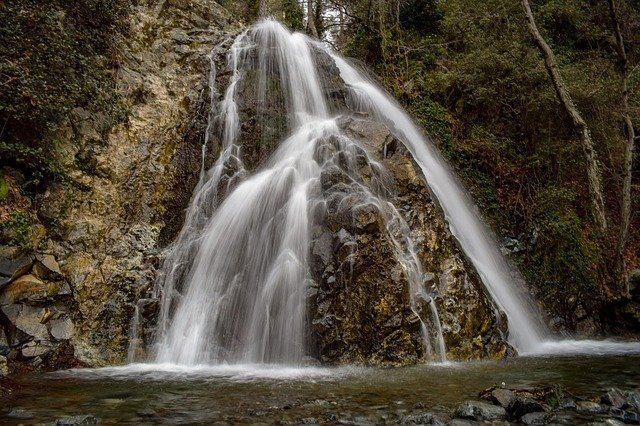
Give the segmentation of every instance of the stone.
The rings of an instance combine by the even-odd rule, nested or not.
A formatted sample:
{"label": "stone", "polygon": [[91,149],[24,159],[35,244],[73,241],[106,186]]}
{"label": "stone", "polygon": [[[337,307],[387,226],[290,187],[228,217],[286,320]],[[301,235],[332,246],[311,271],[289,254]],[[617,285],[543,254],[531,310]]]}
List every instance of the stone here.
{"label": "stone", "polygon": [[456,408],[455,415],[460,418],[480,421],[485,420],[493,420],[502,418],[506,416],[506,412],[504,408],[500,406],[496,406],[482,401],[465,401]]}
{"label": "stone", "polygon": [[48,340],[49,336],[47,328],[41,321],[45,315],[45,309],[41,308],[33,307],[26,305],[9,304],[1,307],[2,312],[6,315],[7,319],[18,329],[28,335],[33,337],[37,340]]}
{"label": "stone", "polygon": [[83,415],[73,416],[61,418],[56,421],[56,426],[71,426],[82,425],[97,424],[99,423],[99,419],[93,415]]}
{"label": "stone", "polygon": [[625,403],[626,404],[622,407],[630,410],[632,411],[639,412],[640,412],[640,392],[639,392],[629,391]]}
{"label": "stone", "polygon": [[[28,272],[31,268],[33,261],[31,257],[26,255],[21,255],[10,249],[5,249],[0,252],[0,278],[5,284]],[[4,284],[0,284],[1,287]]]}
{"label": "stone", "polygon": [[42,302],[53,299],[60,294],[65,283],[61,282],[46,282],[39,279],[35,275],[28,274],[19,277],[4,288],[0,293],[0,305],[5,305],[26,302]]}
{"label": "stone", "polygon": [[515,398],[515,394],[511,391],[507,389],[497,388],[492,391],[491,394],[492,400],[504,408],[508,408],[509,406]]}
{"label": "stone", "polygon": [[73,336],[74,332],[74,325],[70,318],[64,318],[50,321],[50,332],[53,337],[58,340],[68,340]]}
{"label": "stone", "polygon": [[592,401],[580,401],[576,403],[576,407],[577,411],[583,413],[596,413],[600,414],[605,413],[608,411],[607,407],[603,406],[602,405]]}
{"label": "stone", "polygon": [[9,374],[7,359],[5,355],[0,355],[0,378]]}
{"label": "stone", "polygon": [[609,414],[614,418],[629,424],[640,424],[640,414],[615,408],[610,408]]}
{"label": "stone", "polygon": [[422,413],[405,416],[402,420],[401,424],[406,425],[440,425],[444,426],[445,423],[442,420],[432,413],[426,412],[428,413]]}
{"label": "stone", "polygon": [[625,404],[627,399],[624,393],[619,389],[614,388],[610,390],[603,396],[602,395],[601,402],[610,406],[617,409],[622,408]]}
{"label": "stone", "polygon": [[477,423],[466,420],[460,419],[453,419],[447,424],[450,426],[472,426]]}
{"label": "stone", "polygon": [[529,425],[542,425],[546,424],[546,413],[542,412],[531,412],[522,416],[520,419],[524,424]]}
{"label": "stone", "polygon": [[52,345],[48,342],[32,342],[27,343],[21,350],[22,357],[29,358],[39,357],[48,353],[53,349]]}
{"label": "stone", "polygon": [[559,402],[558,406],[558,410],[576,410],[577,406],[574,400],[569,398],[564,398]]}
{"label": "stone", "polygon": [[35,418],[34,413],[30,411],[22,408],[14,408],[9,412],[8,417],[9,417],[22,420],[27,420]]}
{"label": "stone", "polygon": [[528,397],[518,395],[510,401],[510,403],[507,409],[510,417],[514,419],[518,419],[519,418],[526,414],[536,412],[541,412],[545,410],[540,403],[533,399]]}
{"label": "stone", "polygon": [[37,261],[51,272],[59,275],[63,275],[62,274],[60,267],[54,256],[50,254],[36,254],[35,256]]}

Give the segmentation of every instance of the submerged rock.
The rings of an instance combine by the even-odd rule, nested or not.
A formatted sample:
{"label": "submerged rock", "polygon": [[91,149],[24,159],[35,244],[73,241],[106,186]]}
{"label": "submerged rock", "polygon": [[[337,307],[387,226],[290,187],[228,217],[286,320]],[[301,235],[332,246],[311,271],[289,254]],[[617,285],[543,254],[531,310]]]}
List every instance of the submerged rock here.
{"label": "submerged rock", "polygon": [[506,415],[506,412],[504,408],[481,401],[465,401],[456,408],[455,413],[456,417],[479,421],[503,419]]}
{"label": "submerged rock", "polygon": [[73,416],[61,418],[56,421],[56,426],[72,426],[83,425],[98,424],[99,420],[96,416],[88,414],[90,415],[83,415]]}

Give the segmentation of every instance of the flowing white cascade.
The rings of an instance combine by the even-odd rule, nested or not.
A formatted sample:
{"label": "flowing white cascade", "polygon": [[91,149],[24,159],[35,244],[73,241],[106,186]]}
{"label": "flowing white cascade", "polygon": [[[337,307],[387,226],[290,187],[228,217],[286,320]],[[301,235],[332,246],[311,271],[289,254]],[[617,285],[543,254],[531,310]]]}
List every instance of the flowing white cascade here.
{"label": "flowing white cascade", "polygon": [[521,355],[555,355],[584,353],[605,354],[640,353],[640,342],[627,342],[562,339],[554,339],[542,319],[542,314],[537,304],[521,287],[522,280],[500,252],[491,232],[483,221],[478,208],[430,139],[422,133],[396,101],[344,59],[322,44],[316,43],[317,47],[322,49],[333,58],[340,71],[342,78],[350,89],[352,108],[369,113],[381,122],[387,125],[409,150],[420,167],[432,192],[440,203],[451,231],[476,269],[495,303],[507,316],[510,342]]}
{"label": "flowing white cascade", "polygon": [[[230,363],[300,363],[306,353],[308,254],[315,217],[326,213],[327,200],[318,186],[321,173],[327,167],[339,167],[351,179],[349,204],[374,206],[384,221],[397,261],[402,265],[408,279],[411,308],[422,325],[425,350],[431,360],[445,360],[446,351],[434,298],[424,286],[422,269],[406,222],[386,197],[384,168],[341,131],[332,117],[316,71],[313,49],[322,49],[334,60],[350,93],[351,108],[368,113],[384,124],[405,144],[421,168],[432,192],[441,205],[452,232],[475,267],[496,305],[505,312],[509,322],[509,340],[521,353],[640,352],[640,344],[582,341],[551,341],[535,304],[519,289],[517,276],[500,253],[476,206],[436,149],[392,98],[333,51],[301,34],[291,33],[274,20],[263,20],[237,37],[228,54],[230,81],[220,104],[212,103],[203,155],[210,148],[211,136],[218,131],[220,142],[218,159],[209,170],[203,170],[186,215],[184,227],[168,253],[158,285],[162,297],[155,361],[186,365]],[[245,170],[238,138],[242,130],[237,98],[250,73],[258,109],[273,109],[275,95],[284,106],[286,138],[263,166],[252,176]],[[358,171],[356,156],[364,157],[372,180],[367,184]],[[215,94],[215,70],[212,66],[209,89]]]}
{"label": "flowing white cascade", "polygon": [[[397,260],[406,272],[411,294],[411,307],[423,326],[426,349],[434,360],[445,360],[445,349],[435,304],[423,284],[423,274],[407,224],[392,204],[385,200],[385,169],[340,131],[335,118],[331,118],[316,70],[312,41],[302,34],[292,34],[274,20],[264,20],[237,37],[228,55],[231,77],[224,98],[216,108],[212,107],[205,145],[209,144],[210,131],[220,129],[222,142],[218,161],[201,177],[186,215],[185,224],[165,261],[159,286],[162,296],[156,362],[188,365],[220,363],[300,363],[305,355],[307,292],[309,277],[308,255],[313,216],[326,214],[326,202],[319,185],[320,174],[325,167],[339,167],[351,180],[350,203],[373,206],[384,220]],[[238,90],[248,72],[256,83],[257,105],[267,105],[273,93],[274,79],[279,81],[278,91],[286,108],[288,138],[284,140],[262,169],[250,178],[244,168],[238,141],[241,123],[238,113]],[[372,182],[367,186],[359,173],[358,157],[365,156]],[[211,85],[214,93],[215,70],[212,70]]]}

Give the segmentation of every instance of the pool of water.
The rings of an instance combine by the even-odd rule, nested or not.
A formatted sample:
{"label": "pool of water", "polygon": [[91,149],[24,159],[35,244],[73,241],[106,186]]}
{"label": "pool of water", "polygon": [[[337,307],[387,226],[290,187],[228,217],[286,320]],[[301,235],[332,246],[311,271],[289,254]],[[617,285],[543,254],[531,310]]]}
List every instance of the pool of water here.
{"label": "pool of water", "polygon": [[121,367],[74,370],[26,376],[18,380],[18,386],[0,408],[0,424],[27,424],[55,422],[60,417],[91,414],[99,418],[102,424],[143,423],[151,424],[236,423],[342,423],[346,424],[397,423],[406,416],[427,411],[446,417],[464,399],[476,399],[481,390],[503,382],[509,386],[550,385],[559,384],[570,394],[587,397],[597,395],[608,388],[637,389],[640,385],[640,355],[612,356],[521,357],[507,360],[425,365],[389,369],[354,367],[322,368],[242,365],[224,366],[181,367],[172,365],[136,364]]}

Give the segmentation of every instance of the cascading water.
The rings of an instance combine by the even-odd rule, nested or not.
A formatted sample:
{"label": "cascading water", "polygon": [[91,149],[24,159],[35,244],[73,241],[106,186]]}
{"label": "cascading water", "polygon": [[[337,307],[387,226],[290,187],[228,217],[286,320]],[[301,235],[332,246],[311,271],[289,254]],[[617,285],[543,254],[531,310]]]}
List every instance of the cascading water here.
{"label": "cascading water", "polygon": [[[210,118],[220,124],[222,135],[221,155],[211,169],[204,173],[194,193],[183,228],[165,261],[161,282],[162,298],[156,361],[183,364],[194,364],[227,362],[260,363],[268,362],[299,363],[305,354],[306,324],[306,283],[309,277],[308,255],[313,217],[309,212],[321,210],[327,203],[318,189],[321,172],[325,167],[340,167],[351,179],[355,189],[350,195],[360,203],[374,206],[384,219],[397,259],[405,271],[410,288],[412,309],[423,325],[425,344],[435,359],[445,360],[444,343],[432,297],[422,285],[422,272],[407,225],[393,205],[385,200],[384,169],[342,133],[329,110],[316,70],[312,41],[300,34],[292,34],[275,21],[265,20],[238,36],[229,53],[230,81],[223,100]],[[283,97],[289,137],[285,139],[261,170],[247,179],[236,140],[240,127],[237,104],[238,86],[247,72],[255,73],[258,106],[267,104],[275,78]],[[358,173],[363,156],[372,177],[368,185]],[[426,323],[436,325],[429,330]]]}
{"label": "cascading water", "polygon": [[[328,167],[339,167],[349,177],[357,203],[373,206],[381,215],[397,262],[402,266],[408,282],[411,308],[421,323],[426,352],[432,359],[445,360],[445,347],[433,295],[424,286],[422,268],[406,222],[386,197],[385,170],[341,131],[323,92],[314,61],[314,49],[323,51],[333,59],[350,93],[352,109],[368,113],[386,126],[405,144],[420,167],[430,188],[444,210],[450,229],[475,267],[496,304],[508,317],[511,343],[522,353],[581,351],[574,348],[593,348],[577,342],[563,351],[556,343],[544,342],[548,333],[534,304],[519,290],[512,272],[482,221],[475,206],[435,148],[394,101],[356,69],[325,46],[298,33],[292,34],[274,20],[263,20],[237,37],[228,54],[230,81],[224,97],[217,107],[212,100],[205,150],[215,129],[221,133],[220,155],[214,165],[202,175],[187,211],[184,227],[165,260],[159,285],[162,297],[155,361],[182,364],[234,362],[253,363],[300,363],[306,352],[306,284],[309,280],[309,245],[315,218],[328,202],[318,188],[321,172]],[[272,96],[280,96],[285,107],[287,137],[259,171],[248,178],[238,141],[241,125],[238,109],[238,90],[248,72],[253,75],[258,107],[268,105]],[[358,162],[364,162],[371,179],[363,179]],[[212,69],[211,89],[216,78]]]}

